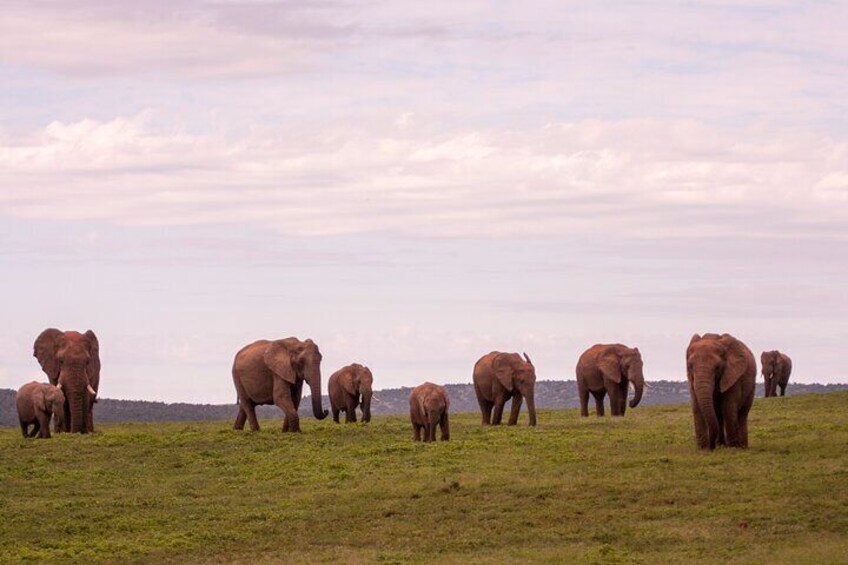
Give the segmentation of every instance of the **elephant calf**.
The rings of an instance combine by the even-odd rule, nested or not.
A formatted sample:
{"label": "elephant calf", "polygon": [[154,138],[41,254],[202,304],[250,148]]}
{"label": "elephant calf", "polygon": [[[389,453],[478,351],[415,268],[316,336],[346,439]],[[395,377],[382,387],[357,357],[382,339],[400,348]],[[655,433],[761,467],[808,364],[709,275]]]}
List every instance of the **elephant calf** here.
{"label": "elephant calf", "polygon": [[777,388],[780,387],[780,396],[784,396],[786,387],[792,370],[792,361],[787,355],[776,350],[761,353],[762,374],[764,378],[765,397],[777,396]]}
{"label": "elephant calf", "polygon": [[[51,438],[49,424],[51,416],[55,416],[57,433],[63,429],[65,420],[65,396],[59,388],[50,384],[33,381],[22,386],[16,394],[16,406],[22,433],[25,438],[30,437]],[[30,425],[34,426],[32,430],[28,431]]]}
{"label": "elephant calf", "polygon": [[339,412],[345,412],[345,423],[356,423],[356,408],[361,405],[363,422],[370,422],[371,416],[370,407],[373,394],[372,390],[373,376],[369,368],[357,363],[342,368],[331,375],[328,381],[328,393],[334,422],[339,423]]}
{"label": "elephant calf", "polygon": [[414,441],[422,441],[421,431],[424,431],[423,442],[429,442],[435,441],[435,430],[438,425],[441,429],[441,441],[448,441],[450,435],[448,414],[449,400],[444,387],[428,382],[414,388],[410,396],[410,416],[414,431]]}

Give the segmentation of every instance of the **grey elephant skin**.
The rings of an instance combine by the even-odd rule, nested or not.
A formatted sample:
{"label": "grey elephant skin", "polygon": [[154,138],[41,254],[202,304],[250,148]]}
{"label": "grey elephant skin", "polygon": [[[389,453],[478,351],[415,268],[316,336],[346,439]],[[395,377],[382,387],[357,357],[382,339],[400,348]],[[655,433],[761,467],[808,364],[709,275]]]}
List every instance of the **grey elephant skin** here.
{"label": "grey elephant skin", "polygon": [[604,396],[609,395],[612,416],[624,416],[626,408],[629,384],[633,384],[635,394],[630,403],[630,408],[635,408],[641,400],[644,386],[643,363],[639,348],[631,348],[621,344],[596,344],[588,349],[580,356],[576,368],[576,379],[581,410],[581,416],[588,417],[588,403],[590,394],[595,398],[596,413],[599,417],[604,415]]}
{"label": "grey elephant skin", "polygon": [[[65,414],[65,396],[59,388],[50,384],[33,381],[22,386],[17,392],[15,402],[21,429],[24,438],[37,436],[45,439],[51,437],[49,423],[53,416],[56,420],[56,432],[61,432],[64,426]],[[34,426],[30,432],[29,426]]]}
{"label": "grey elephant skin", "polygon": [[522,400],[526,398],[528,409],[530,426],[536,426],[535,388],[536,376],[534,366],[525,352],[523,360],[517,353],[505,353],[493,351],[480,358],[474,366],[473,375],[473,384],[481,413],[483,425],[501,425],[504,407],[507,400],[512,400],[511,410],[508,425],[516,425],[519,416]]}
{"label": "grey elephant skin", "polygon": [[52,385],[60,387],[65,395],[65,417],[64,430],[73,432],[84,433],[94,432],[93,415],[93,406],[97,399],[100,382],[101,363],[99,353],[99,342],[93,331],[89,330],[83,334],[76,331],[63,331],[53,328],[48,328],[39,335],[34,344],[33,353]]}
{"label": "grey elephant skin", "polygon": [[694,422],[696,444],[699,448],[712,450],[718,445],[744,448],[748,447],[748,416],[753,403],[756,377],[756,364],[753,354],[745,344],[730,334],[694,334],[686,351],[687,372]]}
{"label": "grey elephant skin", "polygon": [[328,380],[328,393],[334,422],[339,423],[339,416],[341,412],[345,412],[345,423],[356,423],[356,408],[361,406],[363,422],[371,422],[371,403],[373,395],[373,375],[369,368],[356,362],[342,368],[332,374]]}
{"label": "grey elephant skin", "polygon": [[764,380],[764,392],[766,397],[777,396],[777,387],[781,388],[779,396],[784,396],[792,370],[792,362],[788,355],[776,350],[763,352],[761,355],[761,369]]}
{"label": "grey elephant skin", "polygon": [[441,431],[441,441],[448,441],[450,437],[450,431],[448,411],[450,403],[444,387],[426,381],[412,390],[409,401],[410,415],[414,434],[413,441],[435,442],[435,433],[438,426]]}
{"label": "grey elephant skin", "polygon": [[238,400],[239,409],[233,428],[241,431],[248,419],[252,431],[259,431],[259,426],[254,406],[272,404],[279,407],[285,414],[282,432],[300,432],[298,409],[302,396],[303,383],[307,382],[310,386],[314,418],[321,420],[329,414],[322,408],[320,363],[322,356],[317,345],[310,339],[303,341],[293,337],[276,340],[258,340],[239,350],[234,359],[232,374]]}

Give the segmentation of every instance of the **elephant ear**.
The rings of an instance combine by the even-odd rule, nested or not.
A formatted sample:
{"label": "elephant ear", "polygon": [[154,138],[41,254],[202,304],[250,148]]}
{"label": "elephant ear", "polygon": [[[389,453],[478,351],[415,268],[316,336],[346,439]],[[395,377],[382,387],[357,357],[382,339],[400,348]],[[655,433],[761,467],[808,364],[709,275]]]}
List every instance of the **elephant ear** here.
{"label": "elephant ear", "polygon": [[493,366],[496,377],[500,383],[507,391],[512,392],[514,387],[513,383],[514,377],[514,372],[512,354],[501,353],[494,358]]}
{"label": "elephant ear", "polygon": [[354,366],[348,368],[341,376],[340,380],[342,387],[348,394],[353,395],[358,394],[360,379],[359,371],[358,367]]}
{"label": "elephant ear", "polygon": [[733,386],[745,373],[748,367],[748,361],[746,353],[746,349],[742,342],[728,334],[723,334],[720,339],[726,350],[725,368],[720,380],[720,391],[723,393]]}
{"label": "elephant ear", "polygon": [[87,371],[90,383],[95,390],[99,392],[99,382],[101,367],[101,363],[99,355],[99,341],[95,334],[92,330],[87,330],[84,335],[88,341],[90,358],[87,368]]}
{"label": "elephant ear", "polygon": [[33,355],[38,361],[42,369],[48,377],[50,384],[57,385],[59,376],[59,364],[56,355],[58,348],[58,344],[63,332],[54,328],[48,328],[39,335],[34,343]]}
{"label": "elephant ear", "polygon": [[621,383],[621,366],[619,358],[615,351],[611,349],[608,349],[598,357],[598,368],[603,374],[605,378],[617,384]]}
{"label": "elephant ear", "polygon": [[292,365],[292,358],[291,354],[283,340],[279,340],[271,343],[265,351],[263,359],[268,368],[276,375],[288,383],[295,384],[297,377],[296,371]]}

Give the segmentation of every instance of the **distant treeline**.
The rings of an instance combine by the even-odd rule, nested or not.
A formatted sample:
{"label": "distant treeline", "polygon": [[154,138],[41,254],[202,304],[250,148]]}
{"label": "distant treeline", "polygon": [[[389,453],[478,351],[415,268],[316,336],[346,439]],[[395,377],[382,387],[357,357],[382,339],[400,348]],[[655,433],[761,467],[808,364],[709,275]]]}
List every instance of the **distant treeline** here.
{"label": "distant treeline", "polygon": [[[230,420],[234,418],[237,410],[235,403],[214,405],[209,404],[169,403],[149,401],[118,400],[105,398],[99,400],[95,408],[95,423],[130,422],[186,421]],[[574,408],[578,406],[576,386],[575,381],[539,381],[536,385],[536,403],[538,408]],[[650,383],[651,388],[646,390],[642,401],[642,405],[679,404],[689,402],[688,383],[678,381],[655,381]],[[404,414],[408,412],[408,400],[412,387],[375,391],[376,400],[372,403],[372,414],[377,415]],[[446,388],[450,399],[452,412],[473,412],[479,410],[472,384],[448,384]],[[0,389],[0,426],[18,426],[14,402],[15,390]],[[797,384],[790,381],[786,395],[833,392],[848,389],[848,384]],[[260,418],[281,418],[281,411],[275,406],[263,406],[256,409]],[[311,415],[310,403],[307,396],[301,404],[301,414],[307,417]],[[757,397],[763,396],[762,383],[757,384]],[[329,400],[324,396],[324,406],[329,409]]]}

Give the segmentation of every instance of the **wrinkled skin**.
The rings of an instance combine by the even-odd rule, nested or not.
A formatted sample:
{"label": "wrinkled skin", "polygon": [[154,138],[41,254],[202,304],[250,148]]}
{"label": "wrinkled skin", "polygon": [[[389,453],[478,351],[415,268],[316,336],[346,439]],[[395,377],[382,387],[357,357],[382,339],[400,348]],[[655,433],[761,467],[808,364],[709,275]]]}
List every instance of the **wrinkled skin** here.
{"label": "wrinkled skin", "polygon": [[449,400],[444,387],[427,382],[413,389],[409,399],[410,409],[410,416],[414,432],[414,441],[434,442],[436,427],[441,428],[441,441],[448,441],[450,437],[448,409],[449,411]]}
{"label": "wrinkled skin", "polygon": [[370,410],[373,393],[372,389],[373,381],[373,376],[369,368],[357,363],[342,368],[331,375],[328,381],[328,392],[333,420],[339,424],[339,412],[345,412],[345,423],[356,423],[356,408],[361,405],[363,422],[370,422],[371,416]]}
{"label": "wrinkled skin", "polygon": [[481,357],[474,366],[473,381],[476,395],[481,411],[483,425],[500,425],[506,401],[512,399],[511,410],[508,425],[516,425],[523,399],[527,400],[530,426],[536,426],[535,391],[536,376],[534,366],[525,352],[523,360],[517,353],[503,353],[495,351]]}
{"label": "wrinkled skin", "polygon": [[274,341],[260,340],[245,346],[236,354],[232,370],[233,379],[238,398],[239,409],[233,429],[242,430],[247,419],[252,431],[259,431],[259,426],[254,406],[273,404],[279,407],[285,415],[282,431],[287,432],[300,432],[298,409],[301,400],[304,380],[309,384],[311,391],[313,414],[316,419],[324,419],[329,411],[322,409],[320,364],[322,357],[317,345],[310,339],[304,341],[292,337]]}
{"label": "wrinkled skin", "polygon": [[696,334],[692,338],[686,352],[687,371],[694,421],[696,443],[699,448],[712,450],[718,445],[748,448],[748,414],[753,403],[756,377],[756,364],[753,354],[745,344],[729,334],[706,334],[702,336]]}
{"label": "wrinkled skin", "polygon": [[576,377],[581,409],[581,416],[588,417],[589,394],[594,396],[597,416],[604,416],[604,396],[609,393],[612,416],[624,416],[626,408],[629,383],[633,385],[635,394],[630,403],[630,408],[635,408],[641,400],[644,386],[643,361],[638,348],[630,348],[620,344],[596,344],[588,349],[580,356],[576,369]]}
{"label": "wrinkled skin", "polygon": [[765,397],[777,396],[777,388],[780,387],[780,396],[784,396],[786,387],[792,370],[792,361],[788,356],[776,350],[761,353],[761,361],[762,373],[764,380]]}
{"label": "wrinkled skin", "polygon": [[43,331],[35,341],[33,354],[48,377],[50,384],[60,387],[65,396],[65,418],[62,426],[57,420],[57,430],[85,433],[93,432],[93,406],[97,399],[99,387],[101,365],[99,355],[99,343],[95,333],[88,329],[84,334],[74,331],[61,331],[54,328],[50,328]]}
{"label": "wrinkled skin", "polygon": [[[57,433],[62,430],[65,417],[65,397],[61,390],[55,386],[47,383],[39,383],[34,381],[21,386],[16,395],[16,406],[22,433],[25,438],[30,437],[51,438],[49,424],[51,417],[55,417],[57,424]],[[28,431],[30,425],[34,426],[32,430]]]}

